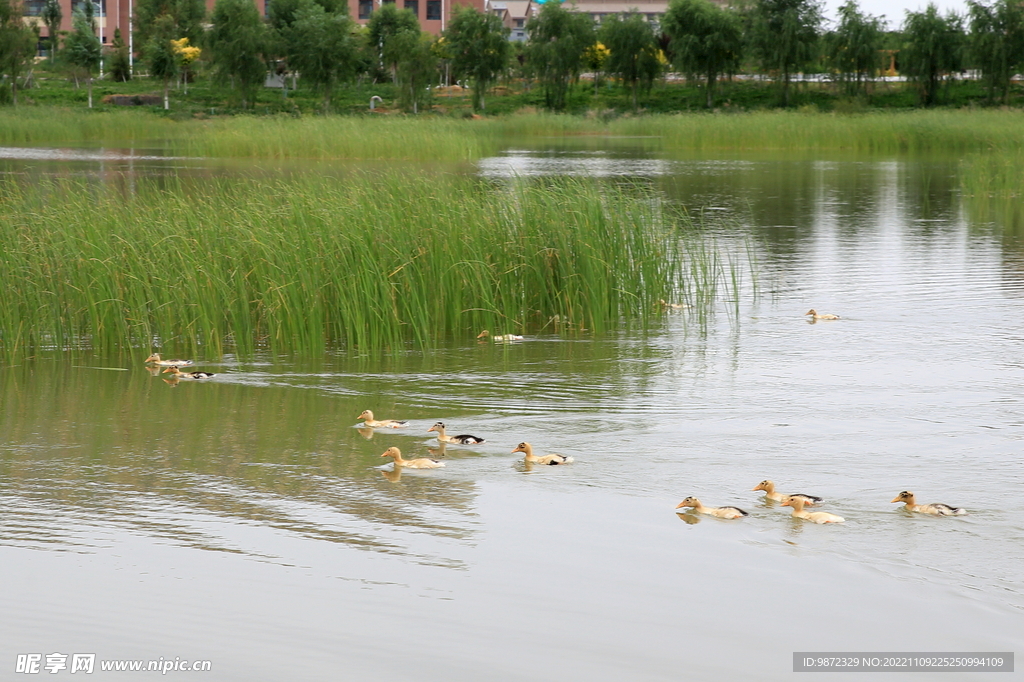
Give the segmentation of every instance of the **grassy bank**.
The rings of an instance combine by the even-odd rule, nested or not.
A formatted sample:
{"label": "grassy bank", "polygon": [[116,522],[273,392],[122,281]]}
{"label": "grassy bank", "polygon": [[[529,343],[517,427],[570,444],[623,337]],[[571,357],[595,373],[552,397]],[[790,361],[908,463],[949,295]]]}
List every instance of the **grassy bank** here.
{"label": "grassy bank", "polygon": [[334,345],[367,352],[412,344],[426,348],[447,337],[466,338],[485,328],[497,333],[545,329],[602,331],[659,313],[658,299],[687,299],[697,306],[709,303],[736,273],[693,240],[685,218],[668,216],[655,198],[642,192],[602,189],[590,181],[493,187],[466,179],[394,173],[348,177],[344,184],[313,178],[268,184],[209,180],[199,186],[143,184],[132,197],[68,182],[27,190],[8,187],[0,197],[0,279],[6,286],[0,302],[0,349],[10,358],[45,348],[131,349],[146,354],[154,341],[171,350],[213,356],[227,346],[243,354],[258,348],[315,355]]}
{"label": "grassy bank", "polygon": [[243,116],[201,120],[173,121],[147,111],[115,111],[93,112],[63,109],[45,110],[25,108],[0,110],[0,144],[32,145],[160,141],[172,152],[193,156],[271,158],[465,160],[492,154],[514,141],[532,138],[584,135],[648,136],[663,150],[851,150],[869,152],[955,152],[1024,149],[1024,132],[1019,112],[1006,110],[940,110],[872,113],[848,115],[778,111],[720,114],[682,114],[617,117],[606,120],[597,117],[528,113],[474,120],[432,116],[288,117]]}
{"label": "grassy bank", "polygon": [[1017,149],[986,154],[977,154],[966,156],[960,164],[959,173],[960,186],[965,199],[965,205],[974,223],[996,223],[1004,234],[1020,238],[1024,235],[1024,150]]}

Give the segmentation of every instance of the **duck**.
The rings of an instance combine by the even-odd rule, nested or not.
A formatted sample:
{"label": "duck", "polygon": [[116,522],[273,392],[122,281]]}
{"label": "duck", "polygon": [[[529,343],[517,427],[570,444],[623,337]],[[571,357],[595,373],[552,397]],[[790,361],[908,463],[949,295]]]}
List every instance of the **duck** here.
{"label": "duck", "polygon": [[190,366],[194,364],[194,360],[162,360],[159,353],[154,353],[145,360],[145,363],[165,367],[170,366],[178,367],[185,366]]}
{"label": "duck", "polygon": [[181,372],[177,366],[173,366],[163,370],[163,373],[171,373],[172,377],[179,379],[185,378],[198,379],[202,379],[214,377],[216,374],[203,371]]}
{"label": "duck", "polygon": [[685,304],[671,303],[663,299],[658,299],[658,306],[663,310],[681,310],[687,307]]}
{"label": "duck", "polygon": [[364,410],[357,419],[364,419],[364,427],[379,428],[400,428],[408,425],[408,421],[396,420],[375,420],[372,410]]}
{"label": "duck", "polygon": [[570,456],[566,456],[558,454],[552,454],[541,456],[534,456],[532,446],[527,442],[522,442],[511,451],[512,453],[521,452],[525,453],[524,461],[531,464],[554,465],[569,464],[575,460]]}
{"label": "duck", "polygon": [[442,443],[451,443],[467,445],[470,444],[483,444],[485,440],[476,436],[465,434],[453,436],[449,436],[445,434],[445,423],[438,422],[428,429],[428,432],[438,432],[437,440]]}
{"label": "duck", "polygon": [[841,319],[838,315],[830,314],[821,314],[817,313],[815,309],[810,309],[804,316],[809,316],[814,320],[836,320]]}
{"label": "duck", "polygon": [[512,334],[498,335],[494,335],[492,336],[488,330],[484,330],[475,338],[482,339],[491,338],[492,341],[497,342],[503,342],[520,341],[524,339],[524,336]]}
{"label": "duck", "polygon": [[698,513],[709,515],[725,519],[733,519],[748,516],[747,512],[734,506],[716,507],[705,507],[698,498],[690,496],[684,499],[676,508],[691,507]]}
{"label": "duck", "polygon": [[390,457],[394,459],[394,465],[396,469],[400,467],[415,469],[428,469],[445,467],[445,463],[429,458],[421,458],[409,460],[403,459],[399,448],[395,447],[389,447],[380,457]]}
{"label": "duck", "polygon": [[764,480],[751,490],[756,491],[762,490],[766,492],[765,498],[779,502],[783,502],[790,497],[799,497],[804,498],[805,506],[812,506],[823,501],[823,499],[816,496],[797,493],[788,495],[782,493],[776,492],[774,483],[770,480]]}
{"label": "duck", "polygon": [[805,502],[802,496],[791,496],[782,502],[780,506],[789,506],[793,508],[792,515],[794,517],[820,524],[831,523],[843,523],[845,519],[837,515],[825,512],[809,512],[804,510]]}
{"label": "duck", "polygon": [[891,501],[892,503],[903,502],[907,511],[943,516],[952,515],[963,515],[967,513],[965,509],[953,507],[949,505],[938,503],[926,504],[920,505],[915,503],[915,497],[913,492],[907,491],[901,491],[898,496]]}

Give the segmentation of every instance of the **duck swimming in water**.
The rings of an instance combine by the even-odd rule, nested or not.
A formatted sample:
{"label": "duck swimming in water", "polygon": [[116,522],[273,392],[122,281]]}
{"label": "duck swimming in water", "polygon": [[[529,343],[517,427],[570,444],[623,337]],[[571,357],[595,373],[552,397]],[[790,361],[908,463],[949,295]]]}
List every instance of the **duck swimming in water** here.
{"label": "duck swimming in water", "polygon": [[937,503],[919,505],[915,503],[915,497],[913,492],[907,491],[902,491],[898,496],[891,501],[892,503],[903,502],[907,511],[935,515],[963,515],[967,513],[965,509],[953,507],[945,504]]}
{"label": "duck swimming in water", "polygon": [[741,518],[749,514],[745,511],[734,506],[716,507],[705,507],[698,498],[690,496],[684,499],[676,508],[691,507],[698,513],[709,515],[725,519],[730,519]]}
{"label": "duck swimming in water", "polygon": [[203,371],[181,372],[178,367],[174,366],[163,370],[163,373],[170,373],[174,378],[181,379],[189,378],[192,379],[203,379],[215,376],[215,374]]}
{"label": "duck swimming in water", "polygon": [[449,436],[445,434],[445,423],[438,422],[428,429],[428,432],[438,432],[437,440],[442,443],[451,443],[467,445],[470,444],[480,444],[485,442],[485,440],[475,436],[464,434],[453,436]]}
{"label": "duck swimming in water", "polygon": [[521,452],[525,453],[524,461],[530,464],[553,465],[569,464],[575,460],[570,456],[566,456],[558,454],[552,454],[541,456],[534,455],[532,445],[526,442],[522,442],[511,451],[512,453]]}
{"label": "duck swimming in water", "polygon": [[809,316],[814,320],[837,320],[841,318],[838,315],[830,314],[821,314],[817,313],[814,309],[810,309],[804,316]]}
{"label": "duck swimming in water", "polygon": [[154,353],[146,359],[145,363],[164,367],[171,366],[177,367],[186,366],[190,366],[194,364],[194,360],[162,360],[159,353]]}
{"label": "duck swimming in water", "polygon": [[791,506],[793,509],[792,516],[820,524],[831,523],[843,523],[845,519],[837,515],[825,512],[809,512],[804,510],[805,502],[801,496],[792,496],[782,502],[780,506]]}
{"label": "duck swimming in water", "polygon": [[374,417],[373,412],[369,410],[365,410],[359,415],[358,419],[364,419],[364,427],[379,428],[400,428],[408,425],[408,421],[392,420],[375,420]]}
{"label": "duck swimming in water", "polygon": [[428,469],[445,467],[444,463],[439,461],[427,458],[421,458],[410,460],[404,460],[398,447],[391,447],[380,455],[383,457],[390,457],[394,459],[394,463],[396,470],[400,467],[415,469]]}
{"label": "duck swimming in water", "polygon": [[520,341],[524,339],[524,337],[520,335],[510,334],[492,336],[488,330],[484,330],[475,338],[482,339],[491,338],[492,341],[497,342],[503,342]]}
{"label": "duck swimming in water", "polygon": [[779,502],[783,502],[789,497],[799,497],[804,498],[806,507],[824,501],[820,497],[809,495],[796,493],[788,495],[782,493],[776,492],[774,483],[770,480],[764,480],[751,490],[756,491],[762,490],[766,492],[765,498]]}

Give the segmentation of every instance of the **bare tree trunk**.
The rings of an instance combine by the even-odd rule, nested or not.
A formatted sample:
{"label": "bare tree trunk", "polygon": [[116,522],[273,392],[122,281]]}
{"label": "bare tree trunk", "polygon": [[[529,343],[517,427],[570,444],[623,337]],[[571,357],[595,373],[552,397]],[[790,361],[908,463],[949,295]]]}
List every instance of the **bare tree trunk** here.
{"label": "bare tree trunk", "polygon": [[92,77],[90,73],[87,83],[88,91],[88,108],[93,108],[92,83]]}
{"label": "bare tree trunk", "polygon": [[164,79],[164,98],[163,96],[164,104],[164,110],[169,110],[169,79]]}

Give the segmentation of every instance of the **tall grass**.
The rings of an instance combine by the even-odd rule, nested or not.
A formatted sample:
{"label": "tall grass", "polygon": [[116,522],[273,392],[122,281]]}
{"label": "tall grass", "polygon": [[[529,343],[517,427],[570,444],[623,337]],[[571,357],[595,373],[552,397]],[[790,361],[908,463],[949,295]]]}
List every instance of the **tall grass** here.
{"label": "tall grass", "polygon": [[190,124],[190,133],[174,146],[178,151],[191,156],[376,160],[383,159],[442,160],[448,161],[471,160],[497,152],[500,147],[497,141],[476,131],[471,122],[453,119],[421,119],[405,117],[343,117],[269,118],[240,117]]}
{"label": "tall grass", "polygon": [[0,144],[17,145],[45,145],[71,143],[153,141],[177,138],[184,133],[184,125],[149,113],[130,110],[95,112],[54,107],[22,107],[9,109],[0,107]]}
{"label": "tall grass", "polygon": [[686,298],[694,305],[707,305],[726,282],[720,265],[697,246],[686,217],[670,214],[654,196],[639,189],[615,189],[580,180],[495,187],[461,177],[434,178],[395,173],[353,175],[343,183],[307,177],[285,182],[207,181],[202,185],[141,185],[137,194],[127,196],[66,181],[31,189],[8,188],[0,196],[0,278],[6,290],[0,300],[0,352],[12,357],[45,348],[137,349],[146,353],[153,342],[182,352],[204,347],[210,356],[229,345],[242,354],[258,348],[313,355],[333,346],[372,351],[410,344],[428,348],[443,338],[472,336],[485,327],[496,333],[529,331],[551,326],[599,331],[644,320],[659,310],[658,300]]}
{"label": "tall grass", "polygon": [[877,112],[855,115],[847,115],[774,111],[719,115],[713,114],[687,114],[617,119],[607,126],[610,134],[659,136],[665,149],[790,150],[852,150],[872,152],[958,152],[1013,148],[1024,148],[1024,126],[1019,125],[1019,113],[1006,111],[927,110],[902,112]]}
{"label": "tall grass", "polygon": [[997,110],[939,110],[871,113],[848,115],[775,111],[727,114],[689,114],[624,117],[607,121],[594,117],[530,113],[476,120],[424,116],[308,117],[241,117],[173,122],[144,111],[89,113],[58,109],[24,108],[0,112],[0,144],[35,144],[164,140],[175,153],[199,156],[267,158],[459,160],[473,159],[495,153],[509,144],[529,138],[586,135],[642,136],[653,138],[664,150],[849,150],[890,153],[913,152],[958,153],[999,149],[1024,149],[1024,131],[1017,112]]}
{"label": "tall grass", "polygon": [[1004,152],[969,155],[961,161],[959,169],[960,186],[968,212],[974,222],[996,222],[1004,232],[1019,237],[1024,235],[1024,150],[1012,150]]}

